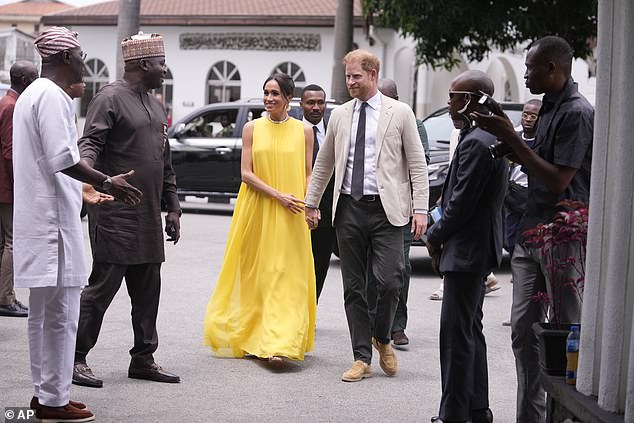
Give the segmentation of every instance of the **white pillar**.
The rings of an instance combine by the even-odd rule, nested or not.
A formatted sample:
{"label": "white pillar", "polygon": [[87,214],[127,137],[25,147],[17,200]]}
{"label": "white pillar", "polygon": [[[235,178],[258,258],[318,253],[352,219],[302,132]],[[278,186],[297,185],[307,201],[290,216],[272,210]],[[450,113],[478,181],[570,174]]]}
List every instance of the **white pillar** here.
{"label": "white pillar", "polygon": [[634,203],[634,146],[632,130],[632,114],[634,110],[634,93],[631,74],[634,67],[634,4],[629,0],[599,0],[597,96],[596,100],[588,244],[584,299],[581,328],[581,347],[577,388],[582,394],[598,396],[598,406],[612,412],[625,412],[625,422],[634,422],[634,315]]}

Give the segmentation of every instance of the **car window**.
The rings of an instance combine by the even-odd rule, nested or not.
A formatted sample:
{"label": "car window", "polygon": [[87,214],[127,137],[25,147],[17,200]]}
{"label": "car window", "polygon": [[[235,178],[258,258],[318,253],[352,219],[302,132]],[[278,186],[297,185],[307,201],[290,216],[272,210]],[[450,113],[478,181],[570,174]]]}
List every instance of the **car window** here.
{"label": "car window", "polygon": [[234,136],[238,109],[222,109],[207,112],[194,118],[185,124],[185,129],[184,136],[191,138],[225,138]]}
{"label": "car window", "polygon": [[250,121],[257,119],[263,115],[264,109],[263,107],[250,107],[248,112],[247,115],[247,122]]}
{"label": "car window", "polygon": [[431,147],[437,147],[433,144],[439,143],[448,146],[451,135],[454,128],[453,123],[448,113],[444,113],[436,116],[431,116],[423,121]]}

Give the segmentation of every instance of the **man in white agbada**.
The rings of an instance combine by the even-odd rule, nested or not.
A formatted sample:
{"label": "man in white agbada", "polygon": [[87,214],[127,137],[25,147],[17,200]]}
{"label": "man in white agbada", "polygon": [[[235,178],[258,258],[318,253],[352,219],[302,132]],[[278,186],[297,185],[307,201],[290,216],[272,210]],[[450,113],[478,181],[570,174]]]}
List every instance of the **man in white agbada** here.
{"label": "man in white agbada", "polygon": [[14,181],[14,275],[16,287],[30,288],[28,330],[32,379],[34,390],[31,406],[36,412],[36,417],[45,421],[82,422],[94,420],[94,416],[84,404],[70,400],[70,394],[81,287],[86,284],[88,276],[85,261],[80,213],[82,198],[81,181],[104,188],[117,199],[132,205],[137,205],[143,194],[126,182],[133,172],[110,177],[93,169],[80,159],[77,144],[77,136],[70,88],[72,84],[81,82],[84,56],[75,33],[61,27],[53,27],[40,35],[33,43],[42,57],[41,77],[35,81],[22,93],[15,106],[13,143]]}

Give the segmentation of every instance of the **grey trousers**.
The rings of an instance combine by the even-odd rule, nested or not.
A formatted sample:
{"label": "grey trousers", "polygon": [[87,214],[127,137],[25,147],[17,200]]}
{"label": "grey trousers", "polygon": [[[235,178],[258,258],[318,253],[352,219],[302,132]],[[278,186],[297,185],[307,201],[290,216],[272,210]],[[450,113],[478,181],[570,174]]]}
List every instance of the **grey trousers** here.
{"label": "grey trousers", "polygon": [[[536,422],[543,423],[545,419],[545,393],[541,385],[539,377],[538,341],[532,329],[533,323],[545,320],[546,316],[541,304],[532,299],[539,291],[550,293],[552,299],[553,289],[552,285],[548,279],[545,264],[539,250],[516,243],[511,262],[511,266],[513,282],[513,300],[511,316],[512,336],[512,346],[515,357],[518,386],[517,393],[517,422],[528,423]],[[581,309],[581,301],[577,295],[571,291],[563,293],[561,304],[558,308],[560,322],[575,323],[580,321]],[[555,310],[551,309],[549,318],[553,319]],[[575,271],[570,271],[571,276],[577,277]]]}
{"label": "grey trousers", "polygon": [[[391,330],[392,333],[399,331],[405,330],[407,326],[408,315],[407,308],[409,285],[412,270],[411,263],[409,258],[410,250],[413,240],[414,235],[411,231],[411,218],[409,223],[402,228],[403,234],[403,247],[404,261],[403,284],[399,297],[399,300]],[[367,287],[367,299],[370,310],[371,321],[373,321],[376,311],[377,282],[370,266],[368,266]],[[372,258],[372,254],[370,251],[368,262],[371,263]]]}
{"label": "grey trousers", "polygon": [[[344,304],[352,343],[354,359],[370,363],[372,356],[371,336],[385,344],[390,342],[392,325],[398,302],[403,280],[404,265],[402,228],[390,224],[386,216],[380,201],[370,202],[356,201],[349,196],[341,195],[337,210],[335,224],[340,253],[342,278],[344,287]],[[370,317],[366,279],[369,266],[376,280],[376,317]],[[368,261],[368,254],[372,250],[372,259]]]}

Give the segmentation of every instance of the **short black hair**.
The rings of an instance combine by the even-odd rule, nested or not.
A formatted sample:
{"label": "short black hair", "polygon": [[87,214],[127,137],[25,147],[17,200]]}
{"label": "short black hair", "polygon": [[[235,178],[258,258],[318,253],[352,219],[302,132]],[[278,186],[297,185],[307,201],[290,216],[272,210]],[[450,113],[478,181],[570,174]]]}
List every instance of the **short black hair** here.
{"label": "short black hair", "polygon": [[546,36],[535,41],[528,47],[531,48],[535,47],[537,55],[548,62],[552,62],[561,67],[566,68],[571,68],[574,51],[568,42],[562,38],[557,36]]}
{"label": "short black hair", "polygon": [[267,82],[274,80],[278,83],[283,95],[287,97],[292,97],[294,93],[295,88],[295,84],[293,80],[289,75],[282,73],[275,73],[268,77],[265,81],[263,85],[263,90]]}
{"label": "short black hair", "polygon": [[320,86],[316,84],[309,84],[302,89],[301,97],[303,98],[304,94],[308,91],[320,91],[324,93],[324,98],[326,95],[325,90]]}

